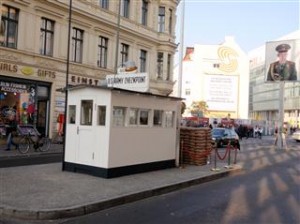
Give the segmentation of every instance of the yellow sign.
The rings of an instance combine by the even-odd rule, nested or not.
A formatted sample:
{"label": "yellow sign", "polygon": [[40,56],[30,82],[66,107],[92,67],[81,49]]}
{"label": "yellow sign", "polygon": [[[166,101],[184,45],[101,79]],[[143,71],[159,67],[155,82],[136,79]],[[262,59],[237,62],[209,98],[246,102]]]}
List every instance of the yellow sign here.
{"label": "yellow sign", "polygon": [[25,75],[29,75],[27,76],[32,75],[33,75],[34,71],[33,68],[29,67],[23,67],[21,70],[21,72]]}
{"label": "yellow sign", "polygon": [[219,58],[221,61],[219,68],[219,70],[223,71],[228,73],[236,71],[238,66],[238,62],[236,57],[238,56],[237,52],[231,48],[224,46],[223,46],[218,49],[218,54]]}

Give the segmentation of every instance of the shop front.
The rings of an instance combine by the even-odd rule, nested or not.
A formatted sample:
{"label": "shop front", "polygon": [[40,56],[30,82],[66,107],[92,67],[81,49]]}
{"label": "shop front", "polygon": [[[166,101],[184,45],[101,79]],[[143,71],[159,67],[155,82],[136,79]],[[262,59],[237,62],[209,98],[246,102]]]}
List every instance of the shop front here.
{"label": "shop front", "polygon": [[31,124],[35,126],[41,134],[49,135],[49,121],[50,105],[51,87],[51,83],[44,82],[31,80],[14,78],[0,75],[0,118],[1,134],[2,138],[1,145],[6,144],[5,137],[8,131],[16,127],[16,125],[22,125]]}

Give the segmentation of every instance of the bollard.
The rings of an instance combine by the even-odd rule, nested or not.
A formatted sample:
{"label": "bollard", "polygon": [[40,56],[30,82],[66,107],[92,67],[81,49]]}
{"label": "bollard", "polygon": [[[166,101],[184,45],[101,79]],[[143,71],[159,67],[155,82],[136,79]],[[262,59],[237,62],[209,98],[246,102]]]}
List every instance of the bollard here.
{"label": "bollard", "polygon": [[233,148],[235,149],[235,151],[234,164],[238,163],[237,162],[237,147]]}
{"label": "bollard", "polygon": [[217,168],[217,149],[216,144],[215,142],[213,148],[214,146],[214,168],[210,169],[213,171],[220,171],[220,168]]}
{"label": "bollard", "polygon": [[231,142],[229,142],[227,146],[227,150],[229,150],[228,160],[228,164],[225,166],[224,167],[224,168],[231,169],[234,167],[232,166],[231,165],[231,151],[232,145],[231,147]]}

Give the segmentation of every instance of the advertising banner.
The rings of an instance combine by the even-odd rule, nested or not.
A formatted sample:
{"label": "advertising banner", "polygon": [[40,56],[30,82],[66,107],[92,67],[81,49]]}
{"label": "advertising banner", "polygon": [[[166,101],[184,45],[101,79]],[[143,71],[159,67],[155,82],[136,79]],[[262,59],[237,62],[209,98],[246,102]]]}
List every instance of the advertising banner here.
{"label": "advertising banner", "polygon": [[205,78],[205,84],[204,88],[205,98],[208,105],[209,110],[220,111],[235,111],[237,110],[238,98],[238,76],[220,75],[206,75]]}
{"label": "advertising banner", "polygon": [[266,75],[266,79],[265,77],[266,82],[277,82],[284,81],[291,82],[300,81],[299,69],[300,65],[300,40],[282,40],[280,41],[274,41],[266,43],[266,57],[265,61],[266,63],[265,67]]}

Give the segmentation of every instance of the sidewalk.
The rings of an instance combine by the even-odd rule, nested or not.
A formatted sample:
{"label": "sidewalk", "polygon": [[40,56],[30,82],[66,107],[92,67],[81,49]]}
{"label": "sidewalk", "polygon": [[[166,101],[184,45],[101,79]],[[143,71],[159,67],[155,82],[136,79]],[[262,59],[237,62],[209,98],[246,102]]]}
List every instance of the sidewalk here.
{"label": "sidewalk", "polygon": [[61,168],[61,163],[53,163],[52,164],[25,166],[6,168],[0,168],[0,216],[36,220],[66,218],[90,213],[126,203],[169,192],[197,184],[209,181],[229,175],[233,172],[241,171],[241,167],[236,165],[233,169],[227,169],[223,168],[225,164],[218,163],[219,171],[211,171],[212,165],[198,166],[186,166],[183,168],[175,168],[137,174],[110,179],[106,179],[78,173],[67,172],[63,172]]}
{"label": "sidewalk", "polygon": [[[42,220],[59,219],[78,216],[105,209],[115,206],[153,196],[162,194],[234,174],[242,171],[246,169],[251,170],[256,169],[255,164],[267,165],[272,161],[277,161],[279,157],[286,158],[286,152],[291,156],[298,156],[300,153],[300,144],[295,141],[290,141],[289,143],[291,150],[287,151],[283,150],[274,150],[273,141],[273,137],[265,137],[262,139],[246,139],[241,141],[241,151],[238,151],[238,164],[232,169],[227,169],[223,167],[227,164],[227,160],[218,161],[217,166],[221,171],[210,171],[215,166],[213,157],[210,165],[196,166],[188,165],[183,168],[175,168],[149,172],[109,179],[106,179],[85,174],[62,171],[62,163],[52,163],[48,164],[0,168],[0,222],[2,217],[8,217],[32,220]],[[261,156],[266,156],[266,159],[262,159]]]}

